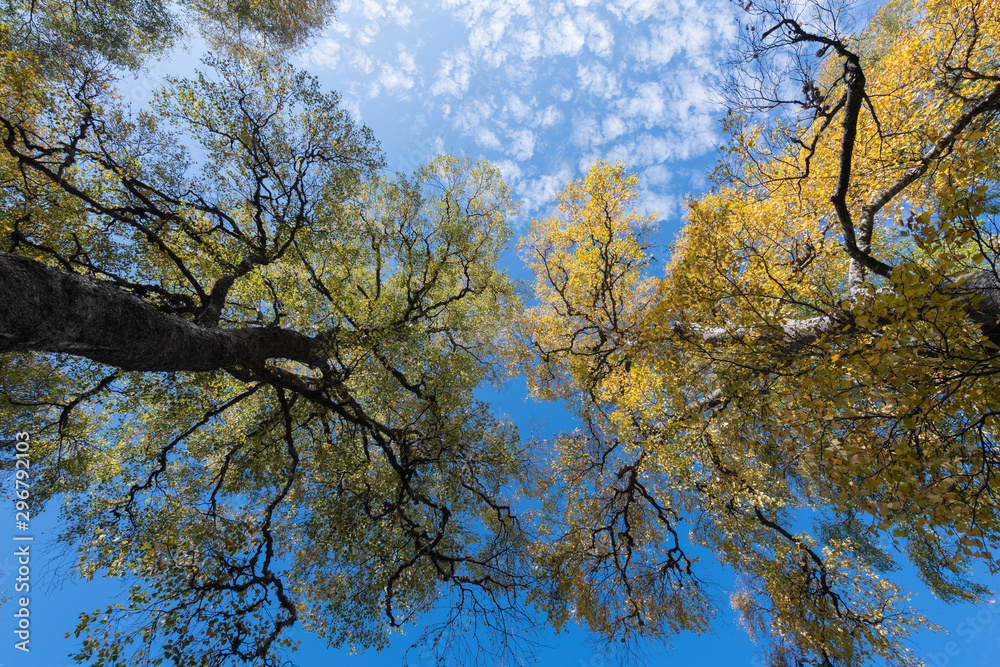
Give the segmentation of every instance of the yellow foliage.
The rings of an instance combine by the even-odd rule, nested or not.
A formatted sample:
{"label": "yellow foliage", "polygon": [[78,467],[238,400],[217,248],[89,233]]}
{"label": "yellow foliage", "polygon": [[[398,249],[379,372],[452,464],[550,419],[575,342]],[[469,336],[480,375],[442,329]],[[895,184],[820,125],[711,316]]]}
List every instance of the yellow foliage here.
{"label": "yellow foliage", "polygon": [[[858,37],[832,35],[792,16],[790,5],[748,6],[747,33],[761,59],[782,45],[797,50],[803,96],[788,113],[762,93],[761,107],[779,107],[762,120],[734,109],[723,124],[731,139],[710,193],[689,202],[686,221],[661,280],[649,280],[645,250],[651,220],[630,210],[635,184],[620,165],[597,164],[584,180],[569,184],[559,200],[560,217],[534,222],[521,250],[536,276],[536,305],[525,317],[517,357],[535,397],[565,400],[580,417],[581,429],[562,438],[541,485],[547,541],[538,558],[556,559],[545,609],[563,622],[566,607],[607,637],[638,632],[664,638],[674,626],[659,614],[680,620],[677,627],[703,628],[707,618],[683,560],[682,520],[690,521],[694,541],[734,568],[745,584],[732,598],[755,638],[768,646],[775,665],[802,660],[854,666],[879,658],[893,665],[918,665],[920,659],[902,645],[910,633],[929,625],[886,574],[893,561],[879,546],[884,539],[903,549],[932,590],[944,599],[978,600],[989,591],[968,574],[975,559],[994,571],[1000,535],[1000,506],[993,474],[1000,430],[1000,330],[996,323],[997,218],[1000,3],[992,0],[898,0],[887,3]],[[818,530],[799,529],[806,510],[822,517]],[[667,573],[652,590],[635,583],[653,571]]]}

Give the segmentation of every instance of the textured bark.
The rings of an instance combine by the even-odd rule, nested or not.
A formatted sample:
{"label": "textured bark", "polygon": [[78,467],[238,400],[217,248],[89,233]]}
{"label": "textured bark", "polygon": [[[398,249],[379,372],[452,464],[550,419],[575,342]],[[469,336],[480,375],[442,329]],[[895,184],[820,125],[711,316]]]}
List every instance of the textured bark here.
{"label": "textured bark", "polygon": [[[695,324],[673,324],[674,333],[694,339],[703,345],[723,345],[741,343],[753,333],[758,339],[771,340],[783,344],[790,353],[812,343],[835,328],[849,325],[850,315],[845,311],[836,311],[830,315],[796,320],[787,320],[777,328],[762,330],[747,326],[730,328],[726,327],[708,327]],[[953,281],[939,286],[940,291],[963,297],[968,318],[982,326],[983,334],[1000,348],[1000,276],[991,270],[984,270],[960,276]]]}
{"label": "textured bark", "polygon": [[0,352],[29,351],[64,353],[83,357],[126,370],[139,371],[207,371],[237,366],[256,367],[271,358],[284,358],[315,366],[320,358],[318,340],[299,333],[278,328],[255,328],[222,329],[198,325],[194,322],[161,312],[146,302],[109,284],[46,266],[30,259],[7,253],[0,253]]}
{"label": "textured bark", "polygon": [[961,286],[962,293],[966,294],[971,297],[967,310],[969,317],[981,325],[983,333],[992,342],[1000,348],[1000,277],[993,270],[984,270],[962,277]]}

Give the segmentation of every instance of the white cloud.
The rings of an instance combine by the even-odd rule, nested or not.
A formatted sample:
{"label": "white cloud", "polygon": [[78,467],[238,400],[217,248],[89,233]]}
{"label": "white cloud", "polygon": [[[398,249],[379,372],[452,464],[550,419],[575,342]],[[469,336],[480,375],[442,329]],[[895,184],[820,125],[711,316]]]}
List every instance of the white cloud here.
{"label": "white cloud", "polygon": [[518,46],[517,53],[520,58],[525,61],[530,61],[540,56],[542,48],[541,45],[542,40],[541,33],[536,30],[529,29],[517,35]]}
{"label": "white cloud", "polygon": [[633,24],[636,24],[646,20],[655,14],[665,6],[669,6],[676,3],[666,2],[659,0],[616,0],[613,2],[609,3],[609,10],[619,18]]}
{"label": "white cloud", "polygon": [[520,178],[522,174],[522,170],[518,163],[510,159],[502,159],[494,162],[494,164],[499,170],[505,182],[512,187]]}
{"label": "white cloud", "polygon": [[374,40],[381,27],[377,22],[371,22],[356,30],[354,37],[354,41],[361,47],[366,47],[371,44]]}
{"label": "white cloud", "polygon": [[607,58],[611,55],[614,38],[610,28],[606,22],[602,20],[595,14],[589,12],[581,15],[581,23],[585,26],[588,39],[587,47],[594,53],[600,57]]}
{"label": "white cloud", "polygon": [[338,40],[329,38],[325,38],[318,41],[315,46],[303,55],[303,60],[306,65],[320,68],[335,69],[339,63],[341,58],[341,46]]}
{"label": "white cloud", "polygon": [[397,0],[343,0],[339,4],[335,18],[328,32],[338,34],[340,42],[355,47],[367,47],[375,41],[376,35],[393,24],[402,27],[410,26],[414,10]]}
{"label": "white cloud", "polygon": [[641,38],[633,42],[631,49],[633,55],[639,62],[660,65],[668,63],[683,47],[683,42],[677,32],[677,26],[670,24],[662,24],[653,29],[653,36],[649,38]]}
{"label": "white cloud", "polygon": [[406,50],[405,45],[399,44],[399,54],[398,59],[402,71],[408,74],[414,74],[418,69],[414,55]]}
{"label": "white cloud", "polygon": [[[404,26],[409,24],[412,17],[412,9],[408,6],[400,3],[399,0],[361,0],[361,13],[366,19],[383,24],[390,22],[394,22]],[[345,8],[341,6],[341,12]]]}
{"label": "white cloud", "polygon": [[580,53],[585,43],[584,35],[571,16],[564,16],[560,19],[553,22],[548,26],[549,30],[546,35],[545,51],[547,55],[566,56],[575,56]]}
{"label": "white cloud", "polygon": [[465,52],[460,52],[452,54],[446,54],[442,57],[440,67],[436,76],[436,80],[431,89],[432,95],[448,95],[458,98],[467,89],[472,72],[470,58]]}
{"label": "white cloud", "polygon": [[634,167],[642,167],[662,163],[678,157],[676,137],[647,134],[642,134],[614,146],[608,152],[607,160],[619,161]]}
{"label": "white cloud", "polygon": [[626,125],[618,115],[606,117],[602,124],[602,130],[605,141],[613,140],[625,133],[628,129]]}
{"label": "white cloud", "polygon": [[544,109],[539,112],[531,123],[533,127],[544,128],[550,128],[563,120],[563,114],[554,104],[550,104]]}
{"label": "white cloud", "polygon": [[562,102],[567,102],[573,97],[573,89],[560,84],[557,84],[551,88],[551,93]]}
{"label": "white cloud", "polygon": [[473,99],[461,104],[454,115],[453,124],[457,128],[471,134],[476,131],[494,115],[494,106],[491,100]]}
{"label": "white cloud", "polygon": [[524,122],[531,116],[532,108],[528,104],[524,103],[516,93],[511,92],[506,96],[505,110],[516,122]]}
{"label": "white cloud", "polygon": [[509,23],[509,17],[495,15],[488,20],[471,27],[471,31],[469,37],[469,45],[472,51],[477,54],[484,55],[496,44],[500,44]]}
{"label": "white cloud", "polygon": [[590,62],[577,64],[577,78],[582,88],[591,95],[606,98],[614,97],[620,94],[620,83],[617,75],[600,62]]}
{"label": "white cloud", "polygon": [[340,104],[351,116],[356,123],[363,123],[363,116],[361,108],[361,101],[354,86],[350,86],[346,91],[341,91]]}
{"label": "white cloud", "polygon": [[599,123],[595,118],[581,114],[574,114],[570,138],[571,142],[575,145],[584,148],[588,148],[603,143]]}
{"label": "white cloud", "polygon": [[397,67],[385,61],[381,63],[379,75],[368,87],[368,97],[375,97],[384,92],[391,94],[404,99],[409,99],[405,93],[414,87],[415,83],[414,75],[418,69],[413,55],[406,50],[405,46],[398,44]]}
{"label": "white cloud", "polygon": [[526,129],[516,130],[511,133],[511,144],[508,151],[516,160],[523,161],[531,158],[534,153],[535,143],[535,137],[534,133]]}
{"label": "white cloud", "polygon": [[361,50],[354,50],[349,57],[349,64],[355,69],[366,75],[370,74],[374,71],[376,62],[376,60]]}
{"label": "white cloud", "polygon": [[477,127],[474,134],[474,139],[478,145],[488,149],[497,150],[501,149],[502,145],[497,136],[489,129],[482,127]]}
{"label": "white cloud", "polygon": [[395,68],[388,64],[383,64],[376,84],[373,84],[374,92],[369,94],[372,98],[379,93],[379,87],[389,93],[396,93],[411,89],[414,84],[414,79],[401,68]]}
{"label": "white cloud", "polygon": [[635,86],[635,96],[618,100],[615,105],[624,117],[643,120],[646,127],[654,125],[663,120],[667,108],[662,85],[658,82],[648,81]]}
{"label": "white cloud", "polygon": [[525,180],[517,192],[527,210],[531,211],[540,209],[554,203],[555,196],[562,190],[572,177],[572,170],[568,165],[562,164],[557,171]]}
{"label": "white cloud", "polygon": [[657,219],[662,220],[672,218],[679,212],[680,206],[680,200],[677,195],[658,191],[651,188],[644,188],[640,191],[635,204],[635,210],[641,214],[650,215],[657,214]]}
{"label": "white cloud", "polygon": [[[333,71],[337,90],[351,89],[355,107],[369,113],[383,103],[382,113],[400,125],[396,131],[407,137],[435,127],[447,147],[462,146],[500,162],[530,212],[533,206],[550,205],[552,194],[596,159],[618,159],[639,170],[645,187],[666,191],[681,188],[673,170],[678,161],[705,154],[717,144],[719,110],[711,91],[720,71],[722,40],[733,33],[732,9],[726,0],[593,0],[443,0],[442,4],[417,5],[406,0],[342,0],[338,22],[305,58],[309,65]],[[392,100],[407,100],[407,108],[393,107]],[[677,208],[664,194],[660,201]]]}
{"label": "white cloud", "polygon": [[641,183],[645,185],[663,185],[669,182],[672,177],[672,173],[662,164],[657,164],[643,170],[641,174]]}

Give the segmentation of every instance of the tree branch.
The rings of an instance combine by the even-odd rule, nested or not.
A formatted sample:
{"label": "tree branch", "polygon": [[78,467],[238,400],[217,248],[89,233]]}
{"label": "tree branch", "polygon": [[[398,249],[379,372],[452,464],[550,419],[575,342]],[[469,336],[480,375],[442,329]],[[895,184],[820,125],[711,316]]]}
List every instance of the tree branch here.
{"label": "tree branch", "polygon": [[131,371],[209,371],[235,366],[263,365],[267,359],[278,358],[293,360],[314,367],[322,366],[323,343],[318,339],[278,327],[225,329],[210,328],[161,312],[146,302],[113,286],[82,276],[58,270],[17,255],[0,252],[0,352],[27,351],[67,353]]}

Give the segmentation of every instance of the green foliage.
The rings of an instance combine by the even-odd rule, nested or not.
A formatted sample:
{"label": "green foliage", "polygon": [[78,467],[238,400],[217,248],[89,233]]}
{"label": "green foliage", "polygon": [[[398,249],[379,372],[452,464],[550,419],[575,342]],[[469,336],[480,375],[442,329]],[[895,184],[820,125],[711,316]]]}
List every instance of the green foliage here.
{"label": "green foliage", "polygon": [[[650,277],[653,219],[632,211],[637,180],[620,164],[599,163],[563,191],[555,217],[534,221],[520,248],[536,277],[535,306],[524,313],[513,283],[497,266],[517,205],[494,167],[442,155],[412,174],[387,177],[375,138],[279,54],[302,43],[329,15],[330,3],[182,2],[221,51],[194,80],[170,79],[146,113],[132,113],[115,94],[115,67],[134,67],[178,36],[180,22],[162,5],[9,3],[0,63],[0,250],[91,281],[110,301],[100,321],[137,302],[184,340],[143,373],[134,352],[159,353],[155,325],[87,347],[65,326],[28,341],[0,335],[0,418],[32,431],[35,503],[63,499],[64,542],[79,549],[79,573],[129,578],[128,600],[81,616],[77,660],[92,664],[279,665],[293,645],[286,630],[300,623],[335,646],[377,648],[444,599],[453,606],[431,644],[484,618],[502,647],[528,604],[557,629],[577,621],[610,642],[708,629],[716,611],[693,554],[707,549],[740,578],[730,601],[773,664],[918,665],[904,642],[929,621],[908,608],[889,549],[900,548],[940,598],[973,602],[989,593],[970,573],[977,563],[995,569],[1000,526],[995,486],[1000,373],[995,221],[998,10],[995,1],[890,2],[869,26],[867,53],[830,21],[827,32],[786,4],[747,6],[751,62],[788,64],[804,91],[792,110],[760,119],[734,108],[724,123],[731,140],[713,192],[691,203],[664,277]],[[524,374],[535,397],[569,402],[581,428],[553,439],[540,466],[510,424],[473,396],[506,363]],[[780,107],[763,79],[749,77],[755,109]],[[195,371],[185,362],[205,349],[217,351]],[[519,518],[516,493],[525,492],[533,511]]]}
{"label": "green foliage", "polygon": [[[135,583],[127,602],[83,616],[75,634],[84,641],[75,659],[92,664],[170,663],[179,665],[278,664],[291,646],[285,630],[301,623],[335,646],[378,648],[453,589],[459,613],[512,601],[525,574],[525,537],[506,496],[523,475],[524,460],[514,428],[473,397],[473,389],[496,376],[499,333],[521,307],[511,280],[497,267],[515,205],[495,167],[447,156],[438,157],[412,175],[384,176],[376,141],[312,80],[268,53],[242,52],[240,60],[206,59],[209,70],[194,80],[171,80],[146,113],[132,115],[119,104],[110,73],[74,59],[64,63],[65,77],[40,77],[30,56],[15,49],[9,53],[4,127],[2,249],[114,287],[121,299],[142,299],[165,317],[189,323],[193,346],[214,336],[288,340],[289,347],[257,356],[251,344],[237,363],[202,372],[132,373],[64,355],[8,354],[0,368],[0,405],[5,421],[31,430],[38,503],[63,498],[63,540],[80,548],[80,573],[128,577]],[[136,342],[109,340],[108,349]]]}
{"label": "green foliage", "polygon": [[190,26],[196,26],[213,49],[219,52],[234,54],[262,51],[281,53],[292,51],[303,46],[328,24],[334,13],[334,0],[227,0],[220,2],[189,0],[173,3],[162,0],[4,0],[1,17],[17,45],[36,54],[46,66],[55,65],[68,54],[83,52],[117,66],[132,69],[140,68],[149,58],[161,55],[177,44]]}
{"label": "green foliage", "polygon": [[172,45],[181,32],[181,20],[162,0],[109,0],[105,2],[89,2],[82,0],[5,0],[3,8],[4,23],[13,33],[15,43],[33,52],[44,61],[49,61],[73,50],[83,50],[118,65],[130,68],[138,67],[147,56],[164,51]]}
{"label": "green foliage", "polygon": [[332,18],[335,4],[334,0],[226,0],[222,2],[207,0],[185,0],[182,5],[200,29],[202,34],[213,48],[224,51],[238,51],[248,46],[281,51],[294,50],[302,46],[315,36]]}

